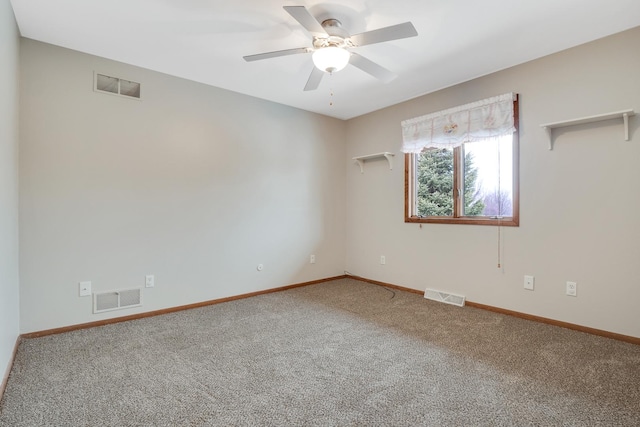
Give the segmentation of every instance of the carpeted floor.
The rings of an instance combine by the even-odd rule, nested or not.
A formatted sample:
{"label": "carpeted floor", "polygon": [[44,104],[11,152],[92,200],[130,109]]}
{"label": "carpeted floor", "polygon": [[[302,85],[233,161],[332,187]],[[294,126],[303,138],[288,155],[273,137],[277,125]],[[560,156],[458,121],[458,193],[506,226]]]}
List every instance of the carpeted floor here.
{"label": "carpeted floor", "polygon": [[156,317],[22,341],[0,408],[0,426],[282,426],[286,425],[465,426],[640,426],[640,347],[621,342],[467,307],[463,308],[428,301],[420,296],[348,279],[340,280]]}

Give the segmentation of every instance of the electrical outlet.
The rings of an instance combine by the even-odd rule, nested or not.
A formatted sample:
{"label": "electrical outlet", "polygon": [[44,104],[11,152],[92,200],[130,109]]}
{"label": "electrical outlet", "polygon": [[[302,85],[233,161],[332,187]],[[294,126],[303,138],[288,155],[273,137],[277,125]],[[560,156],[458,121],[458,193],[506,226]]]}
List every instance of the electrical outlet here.
{"label": "electrical outlet", "polygon": [[87,296],[91,296],[92,292],[92,285],[91,281],[85,281],[83,282],[79,282],[79,296],[82,297]]}
{"label": "electrical outlet", "polygon": [[566,295],[576,297],[577,295],[577,283],[575,282],[566,282]]}
{"label": "electrical outlet", "polygon": [[380,257],[380,263],[381,265],[385,265],[386,263],[386,258],[384,255]]}
{"label": "electrical outlet", "polygon": [[155,286],[154,277],[154,275],[146,275],[145,278],[145,287],[149,288]]}
{"label": "electrical outlet", "polygon": [[534,276],[530,276],[526,275],[524,277],[524,289],[529,290],[534,290],[534,283],[535,281]]}
{"label": "electrical outlet", "polygon": [[316,260],[316,258],[314,254],[312,254],[311,256],[310,254],[310,258],[309,260],[310,264],[315,264]]}

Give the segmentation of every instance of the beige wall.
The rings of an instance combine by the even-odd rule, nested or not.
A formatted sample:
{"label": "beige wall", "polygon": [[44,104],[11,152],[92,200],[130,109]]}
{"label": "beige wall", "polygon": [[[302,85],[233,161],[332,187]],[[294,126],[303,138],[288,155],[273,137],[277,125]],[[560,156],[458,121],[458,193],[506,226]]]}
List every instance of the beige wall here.
{"label": "beige wall", "polygon": [[[638,116],[631,119],[631,142],[623,141],[621,120],[557,130],[555,151],[548,151],[543,123],[630,108],[640,109],[639,56],[633,54],[640,40],[640,29],[635,29],[344,122],[33,41],[22,40],[20,191],[21,331],[28,332],[223,297],[341,274],[345,267],[352,274],[422,290],[427,286],[462,294],[476,302],[639,337],[640,282],[633,266],[640,257],[640,230],[636,218],[640,209]],[[497,268],[498,230],[494,227],[428,224],[421,227],[403,222],[403,158],[400,152],[400,120],[510,91],[520,93],[521,121],[520,189],[521,227],[502,229],[502,268]],[[145,274],[156,275],[156,288],[145,290],[143,308],[91,315],[91,300],[77,297],[77,282],[91,279],[95,291],[142,286]],[[93,70],[142,82],[142,102],[92,92]],[[383,151],[397,153],[391,172],[385,160],[367,162],[363,175],[350,157]],[[578,281],[578,298],[564,296],[565,281]],[[536,291],[525,291],[522,286],[524,274],[536,276]],[[311,252],[317,255],[317,265],[307,263]],[[379,265],[379,255],[386,255],[387,265]],[[262,273],[255,270],[258,263],[266,265]]]}
{"label": "beige wall", "polygon": [[[637,51],[640,40],[640,27],[632,30],[431,94],[349,121],[347,131],[347,158],[386,150],[396,153],[393,170],[389,171],[385,161],[367,163],[364,174],[349,161],[347,167],[347,214],[346,269],[353,274],[420,290],[429,287],[462,294],[472,301],[628,335],[640,337],[640,278],[637,267],[640,256],[640,190],[640,146],[639,115],[631,119],[631,141],[624,142],[622,120],[572,127],[555,132],[555,149],[548,152],[546,134],[539,124],[633,108],[640,112],[640,56]],[[521,227],[502,229],[503,267],[497,269],[497,227],[460,225],[408,224],[403,223],[403,157],[400,152],[402,120],[511,91],[520,93],[520,169]],[[565,296],[565,281],[577,281],[578,298]],[[534,292],[523,290],[523,275],[535,275]],[[386,265],[379,265],[379,255],[386,255]]]}
{"label": "beige wall", "polygon": [[18,228],[18,132],[19,34],[9,0],[0,0],[0,94],[0,165],[0,383],[4,377],[19,331]]}
{"label": "beige wall", "polygon": [[[29,332],[214,299],[343,274],[344,259],[345,173],[345,122],[104,59],[25,39],[21,43],[21,115],[20,186],[21,332]],[[156,288],[144,289],[144,307],[94,316],[90,298],[78,298],[78,281],[92,281],[94,292],[143,286],[145,274],[155,274]],[[142,101],[93,92],[93,70],[142,83]],[[309,254],[316,254],[317,263],[309,264]],[[256,266],[264,263],[264,270],[258,273]]]}

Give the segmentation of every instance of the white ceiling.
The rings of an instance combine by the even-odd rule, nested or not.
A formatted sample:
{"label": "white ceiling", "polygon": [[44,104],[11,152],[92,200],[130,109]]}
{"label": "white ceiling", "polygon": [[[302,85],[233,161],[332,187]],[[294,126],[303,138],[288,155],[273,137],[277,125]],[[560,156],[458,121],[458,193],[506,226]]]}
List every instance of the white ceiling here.
{"label": "white ceiling", "polygon": [[[342,119],[349,119],[396,103],[640,25],[640,0],[344,0],[339,2],[272,0],[11,0],[22,36],[180,77]],[[320,21],[329,17],[339,19],[350,35],[411,20],[418,32],[417,37],[366,46],[357,49],[358,53],[399,75],[390,83],[384,84],[351,65],[331,76],[326,75],[316,91],[302,92],[312,67],[311,54],[302,54],[245,63],[243,56],[270,51],[311,46],[309,34],[281,7],[285,5],[303,5]]]}

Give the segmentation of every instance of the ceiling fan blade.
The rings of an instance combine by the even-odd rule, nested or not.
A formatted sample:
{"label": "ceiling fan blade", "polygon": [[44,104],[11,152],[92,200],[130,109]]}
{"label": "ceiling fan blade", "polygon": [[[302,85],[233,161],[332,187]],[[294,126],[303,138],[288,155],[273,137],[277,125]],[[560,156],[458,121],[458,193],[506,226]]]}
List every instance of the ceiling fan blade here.
{"label": "ceiling fan blade", "polygon": [[363,46],[388,41],[400,39],[417,36],[418,34],[415,28],[411,22],[406,22],[404,23],[369,31],[351,36],[350,38],[355,46]]}
{"label": "ceiling fan blade", "polygon": [[350,63],[356,67],[369,74],[384,82],[384,83],[388,83],[397,77],[396,74],[377,64],[362,56],[355,53],[351,53]]}
{"label": "ceiling fan blade", "polygon": [[314,35],[316,34],[327,35],[321,24],[314,18],[304,6],[283,6],[284,9],[309,32]]}
{"label": "ceiling fan blade", "polygon": [[306,84],[304,88],[304,91],[309,91],[317,89],[325,73],[316,67],[314,66]]}
{"label": "ceiling fan blade", "polygon": [[295,54],[307,53],[312,51],[313,49],[301,47],[303,48],[298,48],[283,50],[251,55],[245,56],[243,57],[245,61],[249,62],[253,61],[266,59],[270,58],[290,55]]}

